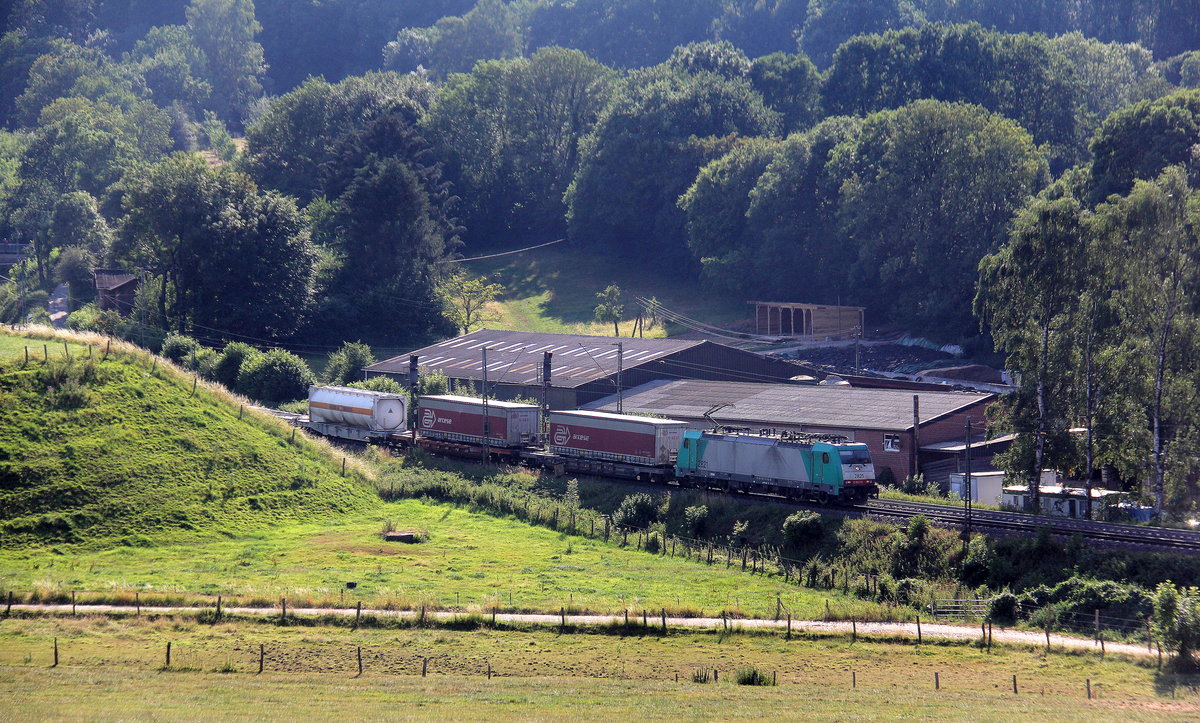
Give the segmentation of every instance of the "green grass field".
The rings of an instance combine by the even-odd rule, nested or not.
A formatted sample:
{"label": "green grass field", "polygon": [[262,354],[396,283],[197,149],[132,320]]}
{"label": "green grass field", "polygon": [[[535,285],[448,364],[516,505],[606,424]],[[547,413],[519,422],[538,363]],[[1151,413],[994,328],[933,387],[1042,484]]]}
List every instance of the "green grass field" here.
{"label": "green grass field", "polygon": [[[484,324],[490,328],[532,331],[612,335],[612,325],[594,320],[595,294],[610,284],[618,284],[625,294],[626,321],[621,324],[622,336],[631,333],[637,310],[634,296],[655,297],[668,308],[691,317],[718,324],[733,323],[750,317],[749,307],[732,300],[704,292],[694,279],[668,277],[600,255],[594,255],[559,246],[496,259],[471,262],[466,267],[472,272],[504,285],[507,293],[491,309],[497,318]],[[645,329],[644,336],[663,336],[677,330],[659,325]]]}
{"label": "green grass field", "polygon": [[[0,626],[0,696],[16,718],[351,718],[380,717],[459,719],[507,717],[546,720],[573,718],[778,718],[884,720],[918,717],[1000,721],[1025,716],[1038,720],[1194,720],[1200,711],[1195,679],[1160,673],[1151,664],[1092,654],[1046,654],[1019,647],[996,646],[990,654],[967,644],[914,645],[833,637],[703,633],[622,636],[611,632],[560,634],[551,631],[285,627],[240,621],[205,625],[186,618],[112,620],[86,617],[13,619]],[[735,686],[735,671],[749,665],[776,677],[776,687]],[[693,683],[692,672],[713,667],[720,673],[717,683]],[[257,675],[259,645],[265,646],[264,674]],[[59,645],[60,667],[51,668],[54,638]],[[172,667],[164,670],[166,642],[172,642]],[[357,649],[362,648],[363,676],[357,677]],[[1085,697],[1090,679],[1094,698]],[[426,657],[428,677],[420,677]],[[1015,674],[1019,693],[1011,693]]]}
{"label": "green grass field", "polygon": [[[651,554],[450,505],[408,500],[318,523],[278,524],[269,530],[203,543],[173,543],[168,539],[141,546],[126,545],[54,555],[39,547],[0,552],[0,594],[11,589],[18,595],[62,600],[77,592],[79,600],[131,601],[134,590],[146,600],[187,600],[189,595],[224,595],[227,600],[273,604],[285,596],[294,604],[387,606],[405,608],[421,606],[557,611],[560,607],[607,612],[647,609],[690,614],[738,611],[747,616],[773,615],[777,596],[796,618],[821,617],[827,599],[838,613],[854,610],[867,617],[879,607],[833,591],[814,591],[771,577],[755,576],[731,569]],[[382,542],[380,533],[387,519],[400,529],[415,528],[427,532],[430,541],[415,545]],[[353,591],[345,592],[346,581],[358,583]]]}
{"label": "green grass field", "polygon": [[67,543],[95,547],[145,544],[165,534],[182,540],[211,538],[258,529],[272,523],[319,518],[364,509],[375,503],[375,495],[355,469],[342,477],[339,458],[327,447],[300,437],[292,442],[285,424],[244,411],[231,395],[209,384],[197,385],[180,371],[121,344],[107,359],[66,356],[61,344],[49,360],[23,361],[23,339],[0,334],[9,357],[0,361],[0,506],[4,511],[0,542],[5,550],[26,545]]}

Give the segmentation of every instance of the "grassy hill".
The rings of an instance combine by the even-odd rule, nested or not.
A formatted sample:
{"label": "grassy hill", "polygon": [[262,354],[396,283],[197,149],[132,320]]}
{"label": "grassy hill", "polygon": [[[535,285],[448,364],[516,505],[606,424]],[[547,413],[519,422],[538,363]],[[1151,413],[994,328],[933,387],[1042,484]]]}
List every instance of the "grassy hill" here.
{"label": "grassy hill", "polygon": [[[620,325],[623,336],[631,333],[637,310],[635,296],[655,297],[671,310],[714,324],[731,324],[751,317],[749,308],[735,300],[705,292],[694,278],[665,276],[608,256],[592,254],[562,245],[505,257],[469,262],[469,271],[503,284],[507,293],[491,307],[495,318],[484,325],[496,329],[612,335],[612,324],[596,322],[592,313],[596,303],[595,294],[610,284],[617,284],[625,292],[626,320]],[[671,330],[658,326],[645,329],[645,336],[665,336]]]}
{"label": "grassy hill", "polygon": [[[240,408],[242,402],[221,388],[201,382],[193,388],[193,379],[182,371],[131,346],[96,337],[66,335],[32,338],[0,331],[0,543],[4,548],[65,543],[139,545],[168,532],[180,540],[234,535],[282,521],[301,521],[363,509],[376,502],[356,463],[342,477],[340,455],[299,435],[292,442],[288,426]],[[31,360],[25,361],[24,346],[30,346]]]}

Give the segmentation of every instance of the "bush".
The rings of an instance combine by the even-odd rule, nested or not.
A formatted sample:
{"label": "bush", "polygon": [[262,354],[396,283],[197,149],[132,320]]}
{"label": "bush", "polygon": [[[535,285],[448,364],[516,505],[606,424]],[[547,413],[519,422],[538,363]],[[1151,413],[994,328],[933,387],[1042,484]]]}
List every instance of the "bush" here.
{"label": "bush", "polygon": [[657,520],[657,505],[653,497],[649,493],[631,493],[623,499],[613,516],[615,523],[642,528],[647,527]]}
{"label": "bush", "polygon": [[253,399],[266,403],[276,403],[298,399],[307,396],[309,386],[315,384],[315,378],[311,370],[304,361],[292,353],[277,348],[268,352],[246,358],[240,368],[237,383],[237,391]]}
{"label": "bush", "polygon": [[812,511],[803,510],[792,513],[785,519],[782,525],[782,530],[785,541],[793,547],[800,547],[820,540],[823,535],[823,529],[820,515]]}
{"label": "bush", "polygon": [[986,537],[982,535],[975,535],[970,541],[967,554],[964,559],[961,572],[961,580],[968,585],[975,586],[986,583],[989,576],[993,555]]}
{"label": "bush", "polygon": [[942,493],[936,482],[930,481],[927,482],[923,474],[908,475],[900,487],[900,491],[907,494],[935,497],[941,497]]}
{"label": "bush", "polygon": [[877,470],[876,482],[879,486],[892,488],[896,487],[897,482],[894,471],[889,467],[882,467]]}
{"label": "bush", "polygon": [[352,382],[347,385],[354,388],[393,394],[406,394],[406,390],[393,378],[386,376],[376,376],[363,381]]}
{"label": "bush", "polygon": [[59,385],[51,387],[47,390],[46,397],[47,403],[51,408],[60,409],[77,409],[89,405],[91,398],[90,392],[78,381],[74,379],[67,379]]}
{"label": "bush", "polygon": [[363,380],[363,368],[375,362],[375,357],[370,347],[364,343],[344,342],[341,348],[329,354],[325,372],[326,383],[332,385],[343,385],[350,382],[359,382]]}
{"label": "bush", "polygon": [[684,513],[685,534],[689,537],[695,538],[704,535],[709,511],[707,505],[698,505],[685,508]]}
{"label": "bush", "polygon": [[774,675],[769,676],[764,672],[752,667],[740,668],[736,673],[736,681],[738,685],[767,686],[772,686],[776,685]]}
{"label": "bush", "polygon": [[248,344],[241,342],[229,342],[224,348],[209,370],[205,378],[222,385],[229,389],[235,389],[241,368],[246,359],[262,353]]}
{"label": "bush", "polygon": [[182,366],[185,360],[201,348],[199,342],[188,336],[176,333],[170,333],[163,342],[160,354],[165,358]]}
{"label": "bush", "polygon": [[1011,592],[1003,592],[993,598],[990,602],[988,616],[990,620],[1003,627],[1010,627],[1016,623],[1019,613],[1019,598]]}

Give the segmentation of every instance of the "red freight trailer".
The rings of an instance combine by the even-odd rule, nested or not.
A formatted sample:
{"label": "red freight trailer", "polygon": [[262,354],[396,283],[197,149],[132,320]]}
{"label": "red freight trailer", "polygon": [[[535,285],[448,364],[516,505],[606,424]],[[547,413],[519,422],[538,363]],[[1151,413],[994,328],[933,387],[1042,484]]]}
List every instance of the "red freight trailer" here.
{"label": "red freight trailer", "polygon": [[549,418],[550,451],[564,456],[600,459],[644,465],[664,466],[674,464],[687,423],[673,420],[612,414],[588,411],[551,411]]}
{"label": "red freight trailer", "polygon": [[[482,444],[484,438],[483,419],[483,399],[451,395],[429,395],[420,398],[416,425],[422,437],[451,441]],[[537,434],[539,408],[534,405],[488,400],[488,442],[494,446],[513,447],[533,442]]]}

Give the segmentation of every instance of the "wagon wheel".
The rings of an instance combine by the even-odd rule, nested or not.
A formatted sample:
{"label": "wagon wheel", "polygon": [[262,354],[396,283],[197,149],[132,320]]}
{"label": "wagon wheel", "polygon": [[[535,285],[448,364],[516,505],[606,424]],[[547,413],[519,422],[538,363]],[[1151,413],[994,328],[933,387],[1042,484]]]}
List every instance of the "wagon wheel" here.
{"label": "wagon wheel", "polygon": [[830,499],[828,491],[823,490],[818,493],[817,498],[818,503],[822,505],[827,505]]}

